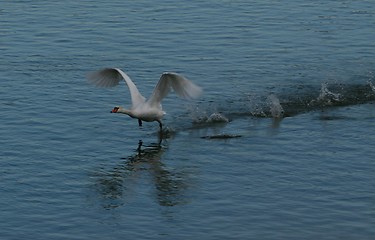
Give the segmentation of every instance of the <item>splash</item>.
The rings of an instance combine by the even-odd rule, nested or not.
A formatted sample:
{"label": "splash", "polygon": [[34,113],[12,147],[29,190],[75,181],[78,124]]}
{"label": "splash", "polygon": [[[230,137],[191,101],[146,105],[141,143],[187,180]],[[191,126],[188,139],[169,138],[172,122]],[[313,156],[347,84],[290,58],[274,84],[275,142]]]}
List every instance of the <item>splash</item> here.
{"label": "splash", "polygon": [[318,100],[323,101],[329,102],[334,101],[340,101],[341,97],[342,96],[338,93],[334,93],[328,90],[328,84],[326,83],[322,83],[321,85],[321,89],[320,94],[318,98]]}
{"label": "splash", "polygon": [[280,103],[279,99],[273,94],[272,94],[268,96],[267,101],[270,108],[270,113],[271,117],[276,118],[282,118],[284,114],[284,110]]}
{"label": "splash", "polygon": [[206,115],[198,117],[192,120],[194,124],[205,123],[228,123],[229,121],[229,119],[222,114],[218,113],[212,113],[212,114],[208,116]]}
{"label": "splash", "polygon": [[[202,108],[195,107],[194,109],[190,109],[190,115],[192,118],[192,120],[193,124],[212,123],[227,123],[230,121],[229,120],[226,116],[221,113],[219,113],[214,107],[214,111],[212,112],[208,110],[200,109]],[[213,108],[209,106],[208,108],[210,109]]]}
{"label": "splash", "polygon": [[368,83],[374,93],[375,93],[375,88],[374,84],[370,81],[368,81]]}
{"label": "splash", "polygon": [[222,114],[218,113],[213,113],[208,117],[207,122],[210,123],[225,123],[229,122],[229,119]]}
{"label": "splash", "polygon": [[262,97],[257,95],[251,94],[252,95],[248,95],[246,101],[247,99],[247,106],[249,110],[251,116],[262,117],[268,117],[263,105],[264,101],[264,97],[263,99]]}

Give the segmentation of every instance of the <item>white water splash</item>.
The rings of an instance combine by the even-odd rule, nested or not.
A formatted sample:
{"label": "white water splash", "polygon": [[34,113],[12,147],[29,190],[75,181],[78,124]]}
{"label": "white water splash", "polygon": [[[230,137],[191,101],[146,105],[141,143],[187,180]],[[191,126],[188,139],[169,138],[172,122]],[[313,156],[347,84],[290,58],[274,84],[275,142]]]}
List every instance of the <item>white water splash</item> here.
{"label": "white water splash", "polygon": [[197,106],[195,109],[191,110],[191,114],[193,123],[197,124],[202,123],[228,123],[229,121],[229,119],[222,114],[220,113],[215,112],[210,114],[205,111],[200,110]]}
{"label": "white water splash", "polygon": [[282,118],[284,114],[284,110],[280,103],[279,99],[276,96],[272,94],[268,96],[267,101],[270,108],[270,112],[272,117],[275,118]]}
{"label": "white water splash", "polygon": [[341,95],[338,93],[334,93],[328,90],[328,84],[326,83],[322,83],[321,88],[320,94],[317,99],[318,101],[322,101],[328,103],[326,104],[331,104],[333,100],[337,102],[341,100]]}
{"label": "white water splash", "polygon": [[252,94],[247,96],[247,105],[249,109],[250,114],[254,116],[267,117],[267,115],[264,111],[264,109],[263,106],[259,103],[261,103],[265,100],[259,96]]}
{"label": "white water splash", "polygon": [[375,93],[375,88],[374,84],[370,81],[368,81],[368,83],[374,93]]}
{"label": "white water splash", "polygon": [[207,116],[208,115],[198,117],[194,119],[193,118],[193,123],[199,124],[200,123],[228,123],[229,121],[229,119],[222,114],[218,113],[212,113],[211,115]]}
{"label": "white water splash", "polygon": [[229,119],[222,114],[218,113],[212,113],[208,118],[206,122],[211,123],[225,123],[229,122]]}

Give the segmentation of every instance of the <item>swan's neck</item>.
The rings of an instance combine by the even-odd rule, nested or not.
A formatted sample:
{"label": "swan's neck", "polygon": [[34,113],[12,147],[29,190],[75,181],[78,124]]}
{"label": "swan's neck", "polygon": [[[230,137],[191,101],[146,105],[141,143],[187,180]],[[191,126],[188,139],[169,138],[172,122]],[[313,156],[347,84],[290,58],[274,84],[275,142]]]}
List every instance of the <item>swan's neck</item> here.
{"label": "swan's neck", "polygon": [[118,113],[126,114],[132,117],[133,117],[133,112],[131,110],[122,108],[119,108],[117,112]]}

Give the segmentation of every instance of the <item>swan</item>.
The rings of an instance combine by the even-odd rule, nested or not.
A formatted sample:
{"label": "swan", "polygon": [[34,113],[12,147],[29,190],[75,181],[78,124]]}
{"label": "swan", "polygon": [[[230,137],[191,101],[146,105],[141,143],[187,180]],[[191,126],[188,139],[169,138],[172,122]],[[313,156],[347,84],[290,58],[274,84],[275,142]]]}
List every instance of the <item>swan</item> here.
{"label": "swan", "polygon": [[89,82],[98,87],[116,87],[123,78],[129,89],[131,98],[132,106],[128,109],[118,106],[114,107],[111,113],[121,113],[129,115],[130,117],[138,119],[139,126],[142,126],[142,121],[149,122],[158,121],[160,129],[162,133],[162,118],[165,113],[162,109],[161,101],[167,96],[172,88],[176,94],[182,98],[187,99],[194,99],[199,97],[202,93],[202,89],[184,77],[176,73],[170,72],[166,72],[161,75],[160,79],[148,100],[140,94],[136,86],[127,74],[118,68],[106,68],[86,75]]}

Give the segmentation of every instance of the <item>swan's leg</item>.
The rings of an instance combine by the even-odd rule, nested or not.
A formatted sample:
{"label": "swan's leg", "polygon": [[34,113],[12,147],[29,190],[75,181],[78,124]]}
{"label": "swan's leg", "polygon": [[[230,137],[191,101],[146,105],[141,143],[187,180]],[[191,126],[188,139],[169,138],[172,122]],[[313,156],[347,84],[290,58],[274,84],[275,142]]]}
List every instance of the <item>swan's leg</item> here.
{"label": "swan's leg", "polygon": [[160,120],[157,120],[159,124],[160,130],[161,133],[162,131],[162,126],[163,128],[162,123]]}
{"label": "swan's leg", "polygon": [[142,122],[141,119],[138,119],[138,123],[140,127],[142,126]]}
{"label": "swan's leg", "polygon": [[160,120],[157,120],[159,124],[160,130],[158,136],[159,134],[158,138],[159,136],[159,147],[163,138],[163,131],[162,124]]}

